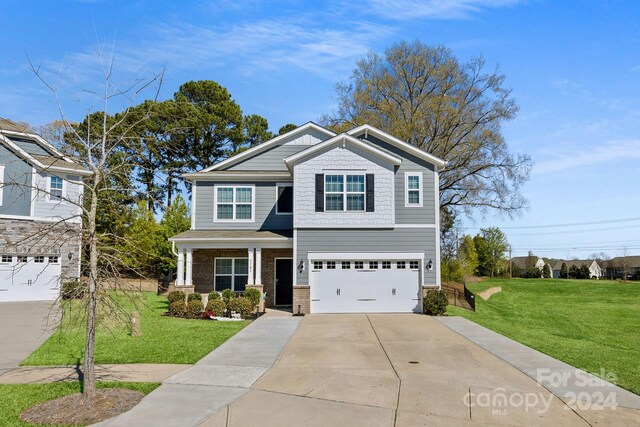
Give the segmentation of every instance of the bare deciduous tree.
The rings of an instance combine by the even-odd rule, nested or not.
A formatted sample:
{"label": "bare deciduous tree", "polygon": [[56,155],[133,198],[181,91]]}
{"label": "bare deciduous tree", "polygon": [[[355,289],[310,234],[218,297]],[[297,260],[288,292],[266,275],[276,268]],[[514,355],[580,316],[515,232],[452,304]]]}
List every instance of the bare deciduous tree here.
{"label": "bare deciduous tree", "polygon": [[[82,219],[82,237],[85,250],[84,275],[87,283],[83,300],[86,304],[86,336],[83,367],[84,383],[83,391],[85,398],[90,399],[96,394],[95,360],[95,340],[99,302],[110,301],[109,293],[103,289],[117,287],[122,263],[122,255],[112,243],[119,237],[100,232],[97,226],[100,203],[107,203],[116,191],[122,190],[112,185],[124,171],[129,171],[137,153],[133,152],[127,143],[130,129],[134,128],[139,121],[145,120],[149,117],[138,113],[134,121],[130,119],[129,111],[139,97],[151,90],[156,99],[164,76],[162,72],[147,78],[140,77],[124,84],[114,81],[114,52],[106,53],[103,47],[98,47],[95,52],[100,67],[102,80],[98,90],[84,90],[97,99],[99,107],[96,112],[88,115],[84,123],[72,123],[65,114],[57,86],[49,82],[41,69],[29,61],[31,70],[51,92],[55,98],[59,109],[60,117],[53,131],[56,137],[64,135],[73,142],[66,144],[66,154],[71,156],[91,174],[81,182],[83,197],[72,198],[64,196],[64,202],[76,206]],[[113,116],[108,113],[113,103],[117,108],[124,105],[124,111]]]}

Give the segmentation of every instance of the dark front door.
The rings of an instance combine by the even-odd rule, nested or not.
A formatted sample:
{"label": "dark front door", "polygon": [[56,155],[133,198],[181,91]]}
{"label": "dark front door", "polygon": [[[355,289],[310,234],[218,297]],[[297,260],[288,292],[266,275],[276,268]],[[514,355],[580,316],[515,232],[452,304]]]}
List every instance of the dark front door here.
{"label": "dark front door", "polygon": [[292,259],[275,259],[275,305],[292,305],[293,265]]}

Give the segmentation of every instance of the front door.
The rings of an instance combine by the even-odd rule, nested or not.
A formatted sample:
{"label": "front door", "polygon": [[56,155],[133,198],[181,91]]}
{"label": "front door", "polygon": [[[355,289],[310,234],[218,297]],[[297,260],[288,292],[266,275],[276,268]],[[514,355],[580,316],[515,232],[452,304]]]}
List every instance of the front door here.
{"label": "front door", "polygon": [[292,305],[293,268],[293,260],[281,258],[282,259],[275,259],[275,305]]}

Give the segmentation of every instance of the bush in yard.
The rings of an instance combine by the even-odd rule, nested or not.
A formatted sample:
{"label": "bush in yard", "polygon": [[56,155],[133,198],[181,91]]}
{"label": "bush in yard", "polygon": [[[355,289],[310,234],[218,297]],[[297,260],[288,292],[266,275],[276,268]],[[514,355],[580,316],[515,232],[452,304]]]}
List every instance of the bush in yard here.
{"label": "bush in yard", "polygon": [[441,315],[445,313],[447,308],[448,303],[448,299],[446,293],[442,290],[427,290],[426,295],[423,300],[423,308],[425,313],[431,315]]}
{"label": "bush in yard", "polygon": [[216,298],[212,299],[210,298],[207,304],[206,309],[208,311],[212,311],[214,312],[216,316],[224,316],[224,315],[226,311],[226,306],[224,302],[220,298]]}
{"label": "bush in yard", "polygon": [[228,304],[230,300],[231,300],[236,297],[236,294],[230,289],[224,289],[222,293],[222,297],[226,305],[227,304]]}
{"label": "bush in yard", "polygon": [[179,317],[185,317],[187,312],[187,307],[185,302],[183,301],[174,301],[169,304],[168,314],[172,316]]}
{"label": "bush in yard", "polygon": [[239,297],[231,299],[228,305],[228,309],[235,312],[240,313],[241,317],[246,317],[250,316],[253,311],[253,307],[252,303],[248,298],[244,297]]}
{"label": "bush in yard", "polygon": [[260,291],[254,288],[249,288],[244,291],[243,296],[249,299],[251,302],[254,308],[258,306],[260,302],[261,298],[261,294]]}
{"label": "bush in yard", "polygon": [[69,281],[62,284],[62,298],[66,300],[69,299],[79,299],[83,298],[87,290],[87,284],[80,280],[72,280],[74,281]]}
{"label": "bush in yard", "polygon": [[208,301],[217,300],[221,298],[220,293],[216,292],[217,291],[213,291],[208,294]]}
{"label": "bush in yard", "polygon": [[195,292],[187,295],[187,302],[192,301],[202,301],[202,295],[199,293]]}
{"label": "bush in yard", "polygon": [[196,300],[192,300],[187,303],[186,308],[186,312],[187,318],[193,319],[197,319],[201,317],[202,312],[204,311],[204,307],[201,301]]}
{"label": "bush in yard", "polygon": [[182,291],[171,291],[167,296],[169,303],[172,303],[178,301],[185,301],[185,293]]}

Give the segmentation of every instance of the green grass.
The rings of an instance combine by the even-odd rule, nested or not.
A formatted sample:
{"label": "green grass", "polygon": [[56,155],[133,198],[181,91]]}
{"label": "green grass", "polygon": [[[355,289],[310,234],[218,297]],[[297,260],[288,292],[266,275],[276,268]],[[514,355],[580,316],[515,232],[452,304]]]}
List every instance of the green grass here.
{"label": "green grass", "polygon": [[[220,322],[201,320],[189,320],[163,316],[166,311],[168,303],[165,297],[150,292],[136,293],[138,300],[133,300],[120,294],[114,294],[114,298],[127,313],[135,310],[140,313],[142,333],[140,337],[132,337],[125,322],[114,320],[113,315],[104,315],[96,334],[95,360],[97,364],[158,363],[192,364],[196,362],[247,325],[250,321],[236,322]],[[61,327],[42,345],[24,361],[21,365],[75,365],[83,362],[85,335],[84,322],[77,316],[82,312],[77,301],[65,303],[65,315]]]}
{"label": "green grass", "polygon": [[449,315],[459,315],[560,360],[599,376],[602,369],[617,376],[616,384],[640,395],[640,282],[621,283],[610,281],[548,279],[488,279],[480,283],[468,283],[468,288],[475,293],[493,286],[502,286],[502,292],[495,294],[487,301],[476,297],[476,313],[456,307],[448,306]]}
{"label": "green grass", "polygon": [[[57,382],[59,383],[38,384],[0,385],[0,426],[35,426],[37,424],[27,423],[19,419],[19,415],[26,409],[48,400],[50,400],[81,391],[81,383],[77,382]],[[145,394],[149,393],[159,386],[159,383],[152,383],[102,382],[97,385],[98,388],[124,388],[141,391]],[[44,426],[39,423],[38,426]]]}

